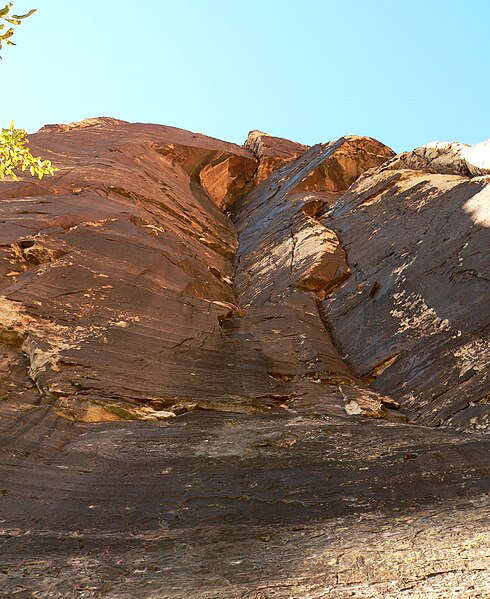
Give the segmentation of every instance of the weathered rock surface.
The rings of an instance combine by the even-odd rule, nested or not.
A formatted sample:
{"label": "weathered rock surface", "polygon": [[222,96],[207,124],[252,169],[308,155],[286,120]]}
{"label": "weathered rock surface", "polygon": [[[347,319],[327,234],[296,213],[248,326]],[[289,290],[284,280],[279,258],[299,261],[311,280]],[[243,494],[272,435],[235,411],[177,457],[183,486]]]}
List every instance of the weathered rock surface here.
{"label": "weathered rock surface", "polygon": [[318,410],[317,414],[229,414],[197,410],[161,424],[138,422],[77,425],[79,435],[41,460],[34,449],[2,455],[2,521],[0,528],[0,584],[5,596],[75,597],[174,598],[314,597],[413,598],[487,597],[490,582],[489,559],[488,439],[378,421],[327,417]]}
{"label": "weathered rock surface", "polygon": [[[292,399],[297,403],[322,402],[324,410],[330,403],[334,414],[337,406],[382,418],[389,400],[370,392],[359,385],[340,358],[321,322],[316,303],[329,290],[344,280],[349,273],[344,253],[335,233],[319,223],[316,216],[340,195],[328,191],[333,187],[342,187],[343,178],[332,180],[327,167],[332,164],[344,166],[345,148],[351,141],[342,139],[337,142],[315,146],[284,166],[241,198],[233,212],[233,221],[237,229],[239,245],[235,261],[235,290],[237,301],[244,311],[239,318],[231,318],[226,324],[227,333],[246,342],[240,362],[244,364],[251,349],[257,351],[259,366],[255,368],[254,378],[262,387],[268,376],[276,382],[274,393],[285,401]],[[379,164],[382,145],[372,140],[359,138],[348,159],[348,168],[363,172],[366,156],[371,156],[371,164]],[[315,178],[318,191],[312,193],[304,192],[305,182]],[[256,377],[261,370],[265,372],[262,380]],[[342,167],[333,172],[343,173]],[[344,385],[353,389],[343,390]]]}
{"label": "weathered rock surface", "polygon": [[490,174],[490,140],[471,146],[457,142],[432,142],[410,152],[406,152],[395,157],[386,167],[394,169],[401,169],[420,170],[431,173],[448,174],[455,174],[467,176],[484,176]]}
{"label": "weathered rock surface", "polygon": [[489,187],[480,150],[471,163],[439,149],[393,158],[393,151],[371,138],[351,136],[310,148],[252,131],[245,148],[175,128],[127,123],[106,118],[46,127],[31,139],[31,146],[61,169],[53,179],[0,182],[0,587],[5,597],[248,597],[485,598],[490,592],[488,422],[488,278]]}
{"label": "weathered rock surface", "polygon": [[490,204],[490,187],[485,179],[451,174],[430,174],[416,170],[394,170],[391,163],[357,182],[322,222],[338,231],[354,275],[324,301],[322,313],[346,362],[360,378],[372,383],[371,387],[397,400],[411,420],[434,426],[444,425],[469,430],[489,431],[490,417],[488,368],[490,361],[490,263],[489,259],[490,239],[487,217]]}
{"label": "weathered rock surface", "polygon": [[[3,301],[16,324],[4,323],[10,333],[23,339],[22,347],[30,361],[30,373],[44,398],[54,401],[64,414],[76,416],[77,408],[85,399],[109,408],[113,420],[115,401],[143,403],[161,411],[182,401],[190,403],[213,399],[221,386],[208,371],[205,383],[199,360],[212,364],[216,340],[221,338],[219,319],[235,298],[231,288],[232,262],[237,243],[234,227],[200,186],[199,177],[203,167],[233,159],[235,165],[242,164],[242,179],[254,176],[256,161],[249,150],[172,128],[127,124],[112,120],[99,120],[62,130],[47,128],[32,139],[58,164],[60,171],[56,179],[37,183],[26,178],[18,183],[3,183],[2,196]],[[202,348],[197,356],[192,354],[193,345]],[[38,260],[32,259],[36,247]],[[214,368],[222,369],[219,360]]]}
{"label": "weathered rock surface", "polygon": [[[336,237],[302,210],[320,209],[325,200],[318,194],[289,204],[284,195],[300,190],[313,175],[326,188],[342,186],[343,177],[333,183],[324,165],[345,160],[344,140],[331,150],[329,146],[316,146],[244,197],[256,221],[271,220],[271,227],[239,226],[241,248],[236,261],[245,263],[244,247],[262,276],[245,290],[232,290],[233,258],[238,244],[237,234],[230,220],[217,208],[204,184],[213,165],[231,161],[241,169],[239,190],[253,177],[258,164],[247,149],[168,128],[100,120],[65,130],[47,128],[32,140],[43,145],[44,155],[57,156],[61,173],[53,180],[37,184],[30,181],[4,184],[3,222],[4,282],[2,287],[6,334],[15,335],[29,360],[29,373],[43,397],[64,416],[85,420],[142,417],[140,406],[177,413],[199,406],[243,410],[278,407],[305,393],[306,382],[318,398],[318,389],[311,381],[351,381],[320,321],[313,294],[299,292],[298,288],[322,292],[346,277],[347,267]],[[374,153],[369,139],[367,153],[358,139],[359,152],[349,153],[348,166],[359,174],[368,166],[379,164],[378,141]],[[281,265],[257,257],[255,247],[262,247],[261,235],[273,229],[276,234],[270,253],[280,253]],[[270,295],[294,294],[285,319],[282,304],[250,298],[256,284]],[[276,374],[306,377],[287,386]],[[268,197],[272,192],[279,211],[276,216]],[[223,188],[231,189],[238,177],[233,175]],[[293,218],[295,230],[283,235]],[[257,210],[255,202],[266,204],[265,211]],[[286,336],[290,337],[289,352],[284,346]],[[216,204],[223,206],[214,187]],[[283,326],[273,322],[274,313]]]}
{"label": "weathered rock surface", "polygon": [[255,182],[260,183],[278,169],[296,158],[309,147],[289,140],[275,137],[261,131],[255,130],[250,132],[244,146],[248,148],[258,157],[259,165],[255,177]]}

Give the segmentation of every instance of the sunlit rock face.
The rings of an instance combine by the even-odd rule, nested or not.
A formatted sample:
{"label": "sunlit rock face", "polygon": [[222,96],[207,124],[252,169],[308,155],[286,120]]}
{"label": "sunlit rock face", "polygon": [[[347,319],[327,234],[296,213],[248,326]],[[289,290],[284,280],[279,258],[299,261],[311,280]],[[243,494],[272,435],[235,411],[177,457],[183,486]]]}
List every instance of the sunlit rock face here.
{"label": "sunlit rock face", "polygon": [[259,164],[255,178],[255,183],[260,183],[266,179],[276,170],[296,158],[306,150],[308,146],[285,139],[272,136],[266,133],[256,130],[252,130],[249,134],[244,146],[248,148],[257,156]]}
{"label": "sunlit rock face", "polygon": [[46,126],[30,139],[33,152],[51,160],[60,170],[51,178],[0,182],[0,505],[0,588],[5,596],[77,596],[80,592],[111,597],[396,597],[445,598],[456,592],[464,598],[490,595],[488,551],[489,433],[489,209],[488,142],[476,145],[433,143],[400,156],[370,137],[349,136],[310,147],[253,130],[243,147],[176,128],[97,118],[71,124]]}
{"label": "sunlit rock face", "polygon": [[386,167],[393,169],[401,169],[420,170],[431,173],[452,174],[467,176],[481,176],[490,175],[490,140],[472,146],[456,142],[432,142],[416,149],[411,152],[407,152],[395,157]]}

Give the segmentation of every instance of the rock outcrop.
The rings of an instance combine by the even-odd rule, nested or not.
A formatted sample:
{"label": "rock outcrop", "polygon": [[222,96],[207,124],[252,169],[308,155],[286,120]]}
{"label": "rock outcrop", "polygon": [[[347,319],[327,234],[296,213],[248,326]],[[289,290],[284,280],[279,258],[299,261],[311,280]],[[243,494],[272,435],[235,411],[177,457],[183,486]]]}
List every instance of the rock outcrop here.
{"label": "rock outcrop", "polygon": [[456,142],[432,142],[410,152],[406,152],[395,157],[386,167],[397,170],[398,169],[419,170],[430,173],[449,174],[468,176],[483,176],[490,175],[490,140],[472,146]]}
{"label": "rock outcrop", "polygon": [[489,293],[488,231],[490,198],[487,145],[433,144],[399,156],[373,138],[351,136],[309,147],[254,131],[243,147],[178,129],[99,118],[71,124],[47,126],[31,138],[32,150],[50,159],[60,169],[54,178],[0,183],[0,508],[0,586],[5,596],[65,597],[377,597],[408,598],[483,597],[490,592],[489,527]]}
{"label": "rock outcrop", "polygon": [[[217,205],[223,206],[226,186],[238,189],[252,177],[258,165],[250,150],[168,127],[134,125],[103,118],[66,129],[46,128],[33,138],[34,144],[42,144],[44,153],[55,158],[61,171],[55,179],[37,183],[27,178],[18,183],[4,183],[2,192],[3,230],[2,242],[4,278],[2,282],[3,300],[20,323],[8,329],[23,339],[22,349],[30,361],[30,374],[40,392],[62,414],[84,419],[82,412],[96,404],[109,410],[108,419],[127,414],[120,402],[153,407],[156,411],[186,403],[198,404],[202,398],[198,389],[208,389],[203,378],[215,379],[210,370],[207,374],[190,357],[193,343],[202,347],[202,356],[215,350],[205,339],[220,334],[219,319],[235,299],[230,285],[237,242],[233,226]],[[230,183],[212,186],[208,177],[209,194],[201,183],[202,170],[209,172],[210,165],[232,162],[240,174]],[[207,401],[216,393],[210,389],[205,391]]]}
{"label": "rock outcrop", "polygon": [[[315,146],[242,197],[254,223],[235,226],[223,212],[251,181],[257,169],[257,161],[247,149],[170,128],[129,124],[103,119],[60,130],[46,127],[33,141],[43,145],[44,155],[57,156],[61,172],[54,181],[4,183],[4,282],[2,290],[7,317],[6,331],[22,340],[20,347],[29,360],[29,374],[42,396],[61,415],[77,420],[141,418],[143,406],[145,418],[206,407],[244,411],[284,406],[291,400],[308,394],[303,387],[315,381],[351,381],[320,320],[312,290],[320,295],[347,276],[347,265],[336,235],[309,216],[337,196],[321,191],[306,195],[299,193],[315,178],[315,189],[347,188],[345,170],[353,177],[383,161],[388,149],[370,139],[342,140],[333,146]],[[250,259],[260,275],[242,289],[242,271],[251,269]],[[261,236],[274,230],[272,244],[265,247]],[[290,355],[284,349],[284,335],[291,336]],[[280,329],[273,323],[273,315],[283,314]],[[296,335],[303,335],[305,342],[298,353]],[[281,303],[272,298],[292,294],[292,299]],[[257,284],[263,293],[256,302],[253,296]],[[293,384],[285,384],[282,377],[298,377]],[[239,265],[233,289],[234,258]],[[263,248],[268,256],[256,256],[256,248]],[[319,400],[316,384],[310,394]]]}
{"label": "rock outcrop", "polygon": [[289,140],[275,137],[261,131],[255,130],[250,132],[244,146],[248,148],[258,157],[259,165],[255,177],[255,183],[261,183],[275,171],[297,157],[309,148],[306,146]]}

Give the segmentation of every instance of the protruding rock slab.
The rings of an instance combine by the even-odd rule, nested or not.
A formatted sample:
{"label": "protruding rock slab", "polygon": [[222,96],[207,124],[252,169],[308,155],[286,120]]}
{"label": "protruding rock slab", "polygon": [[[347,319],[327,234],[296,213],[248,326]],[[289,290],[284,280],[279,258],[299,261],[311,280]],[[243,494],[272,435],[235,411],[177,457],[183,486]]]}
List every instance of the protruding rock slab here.
{"label": "protruding rock slab", "polygon": [[239,156],[231,156],[223,159],[218,162],[213,162],[205,166],[199,173],[199,179],[202,186],[207,193],[220,209],[224,211],[228,209],[252,179],[257,169],[257,162],[250,160],[245,160]]}
{"label": "protruding rock slab", "polygon": [[338,192],[347,190],[360,176],[368,170],[381,165],[394,156],[393,150],[373,138],[357,136],[345,136],[343,145],[297,185],[296,191],[310,191],[315,192],[319,191]]}
{"label": "protruding rock slab", "polygon": [[259,162],[259,166],[255,178],[255,183],[260,183],[281,167],[295,159],[308,149],[308,146],[291,141],[287,139],[275,137],[263,132],[254,130],[249,133],[245,146],[251,150],[256,156]]}
{"label": "protruding rock slab", "polygon": [[[294,284],[303,290],[316,292],[320,297],[339,284],[349,276],[350,271],[346,261],[345,253],[335,232],[326,228],[318,222],[308,222],[302,225],[294,236],[294,250],[292,266]],[[304,219],[309,221],[311,216]]]}

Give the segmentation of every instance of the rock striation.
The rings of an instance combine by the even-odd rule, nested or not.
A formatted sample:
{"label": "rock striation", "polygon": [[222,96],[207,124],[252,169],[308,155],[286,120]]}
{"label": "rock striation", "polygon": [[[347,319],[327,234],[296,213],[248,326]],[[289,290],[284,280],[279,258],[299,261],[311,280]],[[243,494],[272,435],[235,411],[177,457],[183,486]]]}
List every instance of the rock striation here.
{"label": "rock striation", "polygon": [[[347,187],[346,178],[355,178],[368,167],[381,163],[391,152],[374,140],[346,139],[332,145],[316,146],[246,194],[246,188],[257,171],[257,159],[249,150],[170,128],[128,124],[104,119],[65,128],[44,128],[33,141],[42,140],[44,153],[57,158],[61,173],[54,181],[5,183],[4,260],[5,276],[3,290],[6,334],[14,335],[24,356],[29,359],[29,374],[44,400],[61,415],[76,420],[160,418],[162,414],[177,414],[199,406],[239,411],[283,407],[294,398],[306,395],[320,396],[315,382],[331,383],[326,395],[338,398],[337,381],[352,381],[320,321],[313,290],[320,295],[345,278],[348,266],[336,235],[311,217],[334,198],[327,190]],[[235,224],[222,212],[229,207],[231,190],[244,191],[243,202],[255,223]],[[259,271],[253,282],[243,285],[242,276],[253,268]],[[261,236],[273,231],[276,236],[267,247]],[[313,187],[320,191],[304,196],[314,178]],[[285,351],[284,336],[290,336],[290,352]],[[370,410],[375,393],[366,391]],[[300,352],[296,348],[298,334],[304,342]],[[255,300],[255,286],[264,294]],[[235,222],[244,218],[236,211]],[[383,413],[382,402],[375,411]],[[274,323],[274,313],[282,324]]]}
{"label": "rock striation", "polygon": [[48,125],[31,138],[31,147],[60,168],[54,178],[0,182],[0,562],[0,588],[5,596],[74,597],[410,597],[483,597],[490,592],[488,494],[490,489],[489,262],[490,191],[488,142],[474,146],[436,143],[399,155],[372,138],[353,136],[309,147],[253,130],[243,147],[175,128],[100,118],[64,125]]}
{"label": "rock striation", "polygon": [[[466,430],[489,431],[490,421],[488,368],[490,361],[490,311],[488,302],[490,279],[488,212],[490,205],[490,189],[487,177],[473,176],[454,157],[454,146],[439,146],[435,154],[415,150],[411,155],[398,157],[358,180],[322,221],[328,226],[334,226],[348,252],[350,268],[356,273],[322,303],[322,314],[347,362],[358,376],[370,384],[371,388],[386,394],[400,402],[411,421],[433,426],[443,425]],[[424,163],[417,162],[424,152]]]}
{"label": "rock striation", "polygon": [[257,156],[258,162],[258,168],[254,178],[256,183],[260,183],[263,181],[276,170],[291,161],[295,159],[309,147],[289,140],[275,137],[263,132],[256,130],[252,130],[249,134],[244,146],[248,148]]}

